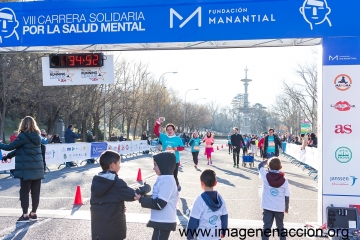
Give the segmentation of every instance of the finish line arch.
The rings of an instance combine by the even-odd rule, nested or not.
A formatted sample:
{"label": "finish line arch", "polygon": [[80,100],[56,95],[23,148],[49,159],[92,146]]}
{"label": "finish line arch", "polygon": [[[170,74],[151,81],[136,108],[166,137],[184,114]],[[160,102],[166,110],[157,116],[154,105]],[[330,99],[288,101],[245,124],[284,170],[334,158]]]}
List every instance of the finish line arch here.
{"label": "finish line arch", "polygon": [[[360,204],[359,183],[355,178],[359,178],[358,170],[360,153],[356,136],[360,128],[351,122],[360,115],[357,109],[348,107],[344,105],[357,106],[360,100],[355,94],[360,91],[360,81],[358,74],[360,67],[360,23],[358,16],[359,0],[339,1],[335,0],[230,0],[224,3],[219,0],[187,0],[171,1],[155,0],[151,2],[140,0],[135,3],[123,0],[92,1],[88,0],[79,1],[53,1],[0,3],[0,53],[33,52],[55,53],[68,52],[124,51],[144,50],[209,49],[252,47],[308,46],[323,44],[323,67],[319,77],[318,97],[319,160],[322,164],[319,172],[318,223],[326,223],[326,208],[331,204],[340,207],[347,207],[351,204]],[[331,177],[345,178],[354,177],[354,185],[335,185],[331,183]],[[339,124],[352,126],[352,134],[336,134],[334,127]],[[334,106],[343,105],[340,109]]]}

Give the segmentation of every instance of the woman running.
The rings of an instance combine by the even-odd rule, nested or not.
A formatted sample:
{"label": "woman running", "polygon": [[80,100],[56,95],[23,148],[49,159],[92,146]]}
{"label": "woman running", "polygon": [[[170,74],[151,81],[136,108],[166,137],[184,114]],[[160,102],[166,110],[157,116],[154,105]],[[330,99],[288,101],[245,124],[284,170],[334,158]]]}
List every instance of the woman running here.
{"label": "woman running", "polygon": [[211,155],[211,154],[214,150],[213,151],[214,137],[213,139],[212,134],[209,130],[203,140],[204,143],[206,144],[205,149],[205,154],[207,157],[208,162],[207,165],[208,165],[212,164]]}
{"label": "woman running", "polygon": [[198,161],[199,147],[201,143],[197,132],[194,132],[192,135],[192,137],[189,142],[189,144],[191,147],[191,151],[193,158],[194,165],[195,169],[197,169]]}

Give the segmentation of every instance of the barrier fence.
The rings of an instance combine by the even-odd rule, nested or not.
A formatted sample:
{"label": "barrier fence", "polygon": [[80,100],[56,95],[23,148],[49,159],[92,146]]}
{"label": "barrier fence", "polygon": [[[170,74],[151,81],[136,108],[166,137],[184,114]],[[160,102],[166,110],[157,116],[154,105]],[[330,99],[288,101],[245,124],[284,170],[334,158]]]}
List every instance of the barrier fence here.
{"label": "barrier fence", "polygon": [[[65,162],[76,162],[81,161],[87,159],[100,157],[101,153],[107,150],[112,150],[119,153],[121,156],[125,157],[137,155],[145,151],[151,150],[146,140],[136,140],[134,141],[112,142],[102,142],[84,143],[62,144],[46,144],[46,150],[45,159],[47,165],[54,164],[62,164]],[[4,163],[0,162],[0,171],[4,171],[16,168],[15,167],[15,158],[12,158]],[[7,154],[7,151],[2,150],[3,156]]]}

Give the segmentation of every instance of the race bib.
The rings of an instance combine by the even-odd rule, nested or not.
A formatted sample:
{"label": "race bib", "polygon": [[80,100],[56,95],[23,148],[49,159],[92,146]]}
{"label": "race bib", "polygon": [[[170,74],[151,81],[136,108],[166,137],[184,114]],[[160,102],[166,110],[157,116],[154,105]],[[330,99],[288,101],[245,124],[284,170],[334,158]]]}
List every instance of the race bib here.
{"label": "race bib", "polygon": [[271,147],[275,147],[275,142],[269,142],[269,146]]}
{"label": "race bib", "polygon": [[212,147],[211,143],[210,145],[206,145],[207,148],[211,148]]}
{"label": "race bib", "polygon": [[199,150],[199,147],[198,146],[194,146],[194,150],[197,151]]}

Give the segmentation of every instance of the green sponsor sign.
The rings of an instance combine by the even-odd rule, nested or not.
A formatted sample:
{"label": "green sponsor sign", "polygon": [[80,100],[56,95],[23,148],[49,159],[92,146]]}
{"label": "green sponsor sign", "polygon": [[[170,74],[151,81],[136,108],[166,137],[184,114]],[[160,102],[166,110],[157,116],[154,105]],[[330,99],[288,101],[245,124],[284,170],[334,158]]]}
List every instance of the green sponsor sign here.
{"label": "green sponsor sign", "polygon": [[309,123],[302,123],[301,126],[301,134],[303,134],[310,133],[311,129],[311,127]]}

